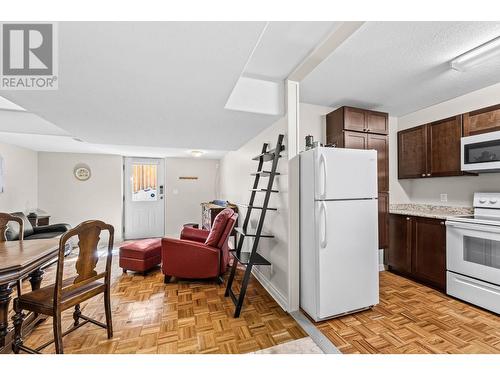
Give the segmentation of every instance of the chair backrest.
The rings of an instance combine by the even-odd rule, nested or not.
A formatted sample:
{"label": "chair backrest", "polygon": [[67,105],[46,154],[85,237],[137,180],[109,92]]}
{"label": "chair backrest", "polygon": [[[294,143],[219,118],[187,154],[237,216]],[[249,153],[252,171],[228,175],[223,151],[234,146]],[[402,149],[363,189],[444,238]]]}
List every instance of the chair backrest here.
{"label": "chair backrest", "polygon": [[[62,235],[59,244],[59,253],[54,294],[54,307],[60,303],[63,292],[69,292],[103,278],[106,284],[109,288],[111,269],[112,252],[114,240],[114,227],[99,220],[90,220],[82,223]],[[65,245],[74,236],[78,237],[79,254],[75,266],[77,275],[71,285],[63,285],[63,278],[65,254]],[[109,238],[106,255],[106,264],[104,272],[97,273],[96,268],[99,259],[98,246],[100,238],[100,234],[103,229],[109,231]]]}
{"label": "chair backrest", "polygon": [[7,241],[7,235],[8,223],[12,221],[17,222],[19,225],[19,240],[23,240],[24,232],[24,222],[22,218],[15,216],[12,215],[8,213],[0,213],[0,242],[1,242]]}
{"label": "chair backrest", "polygon": [[238,213],[233,213],[233,214],[227,221],[226,226],[219,240],[217,248],[223,248],[223,247],[226,243],[236,223],[238,217]]}

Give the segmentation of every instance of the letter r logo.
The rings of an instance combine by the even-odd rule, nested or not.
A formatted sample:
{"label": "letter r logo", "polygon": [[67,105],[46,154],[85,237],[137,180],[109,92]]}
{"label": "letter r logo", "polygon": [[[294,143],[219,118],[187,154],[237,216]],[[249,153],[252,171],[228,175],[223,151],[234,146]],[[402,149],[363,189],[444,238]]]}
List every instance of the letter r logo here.
{"label": "letter r logo", "polygon": [[3,75],[53,75],[53,31],[52,24],[3,24],[2,37],[3,58],[2,62],[3,70]]}

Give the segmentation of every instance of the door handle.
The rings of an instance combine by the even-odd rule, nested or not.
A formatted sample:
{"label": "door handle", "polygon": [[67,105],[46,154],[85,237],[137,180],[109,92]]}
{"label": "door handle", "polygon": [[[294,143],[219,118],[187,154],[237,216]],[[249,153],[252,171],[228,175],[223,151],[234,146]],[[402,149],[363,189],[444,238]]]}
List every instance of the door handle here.
{"label": "door handle", "polygon": [[323,215],[324,224],[324,228],[323,237],[320,242],[320,247],[325,249],[328,243],[327,230],[327,211],[326,204],[325,202],[321,202],[321,208]]}
{"label": "door handle", "polygon": [[326,160],[323,153],[320,156],[320,165],[322,166],[323,178],[322,191],[321,189],[320,196],[321,198],[325,198],[326,197],[327,179],[327,169]]}

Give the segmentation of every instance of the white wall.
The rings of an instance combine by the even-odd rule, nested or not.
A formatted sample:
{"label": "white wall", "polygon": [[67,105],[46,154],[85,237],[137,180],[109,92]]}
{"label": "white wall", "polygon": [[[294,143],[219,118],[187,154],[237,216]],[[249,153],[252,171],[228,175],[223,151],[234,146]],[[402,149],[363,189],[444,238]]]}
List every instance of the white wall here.
{"label": "white wall", "polygon": [[[176,158],[166,158],[166,234],[170,237],[178,237],[183,224],[192,222],[201,224],[201,203],[216,199],[218,194],[218,174],[219,160]],[[198,180],[182,180],[178,178],[184,176],[198,177]]]}
{"label": "white wall", "polygon": [[[122,188],[123,184],[122,171],[123,162],[121,156],[112,155],[40,152],[38,158],[38,198],[39,206],[51,215],[51,223],[68,223],[74,226],[85,220],[98,219],[113,225],[115,229],[115,239],[120,240],[122,236]],[[91,178],[86,181],[78,181],[73,174],[74,166],[80,163],[86,163],[91,168]]]}
{"label": "white wall", "polygon": [[[262,266],[253,268],[263,278],[261,282],[281,305],[286,308],[288,299],[288,183],[287,174],[288,170],[287,159],[282,157],[278,165],[278,171],[282,174],[276,177],[274,186],[281,193],[272,195],[269,206],[278,208],[278,212],[268,210],[263,231],[271,233],[276,237],[272,239],[261,239],[259,243],[259,252],[272,263],[272,267],[266,267]],[[279,133],[286,134],[287,126],[286,117],[283,117],[263,132],[236,151],[230,152],[221,160],[220,169],[220,199],[228,200],[239,205],[239,225],[243,224],[244,216],[247,210],[240,204],[248,204],[250,196],[249,190],[252,186],[254,177],[249,175],[257,170],[258,162],[251,159],[260,153],[264,142],[270,143],[270,148],[274,148]],[[260,211],[254,209],[249,228],[256,228]],[[246,238],[244,250],[250,251],[252,242],[250,238]],[[260,204],[265,194],[257,194],[255,203]],[[268,178],[264,178],[260,185],[263,187]],[[266,163],[268,168],[271,163]]]}
{"label": "white wall", "polygon": [[336,108],[301,103],[299,109],[299,124],[300,128],[299,149],[301,151],[305,149],[305,135],[313,135],[314,139],[319,141],[324,144],[326,141],[326,115]]}
{"label": "white wall", "polygon": [[398,117],[389,116],[389,194],[390,203],[410,203],[411,201],[410,195],[411,185],[411,180],[398,180],[398,167],[397,163],[398,153],[397,139],[398,125]]}
{"label": "white wall", "polygon": [[38,208],[37,190],[38,182],[38,153],[34,151],[12,145],[0,143],[0,155],[4,158],[5,174],[5,183],[4,192],[0,194],[0,212],[4,212],[27,211],[34,208]]}
{"label": "white wall", "polygon": [[[397,140],[395,134],[391,134],[391,163],[395,168],[390,175],[390,181],[391,203],[403,203],[410,202],[436,204],[444,204],[466,206],[471,206],[473,193],[477,191],[500,191],[500,173],[486,174],[475,177],[471,176],[447,177],[406,180],[397,180]],[[398,119],[398,130],[402,130],[437,120],[500,103],[500,84],[496,84],[430,107],[406,115]],[[448,193],[448,203],[440,202],[440,193]]]}
{"label": "white wall", "polygon": [[[272,267],[266,266],[254,267],[255,274],[262,284],[284,309],[288,309],[288,283],[289,279],[288,270],[288,228],[289,224],[288,213],[288,164],[285,151],[278,165],[278,171],[280,175],[276,177],[274,185],[281,193],[271,195],[270,207],[277,207],[278,211],[268,211],[263,231],[271,233],[276,237],[272,239],[261,239],[259,245],[259,252],[272,263]],[[254,179],[250,174],[256,171],[257,162],[250,159],[260,153],[263,143],[268,141],[273,149],[279,134],[287,134],[287,118],[283,117],[277,121],[270,127],[248,142],[236,151],[230,152],[221,160],[220,169],[220,191],[219,198],[239,204],[240,218],[240,226],[247,210],[240,204],[247,204],[250,196],[250,189]],[[325,115],[333,109],[330,108],[300,103],[300,150],[304,149],[304,136],[311,134],[317,140],[324,142],[325,136]],[[260,211],[254,210],[252,216],[250,228],[256,228]],[[252,241],[245,240],[246,245],[244,250],[250,251]],[[258,195],[256,203],[260,203],[264,195]],[[287,147],[287,137],[285,137],[285,147]],[[267,180],[263,178],[262,187]]]}

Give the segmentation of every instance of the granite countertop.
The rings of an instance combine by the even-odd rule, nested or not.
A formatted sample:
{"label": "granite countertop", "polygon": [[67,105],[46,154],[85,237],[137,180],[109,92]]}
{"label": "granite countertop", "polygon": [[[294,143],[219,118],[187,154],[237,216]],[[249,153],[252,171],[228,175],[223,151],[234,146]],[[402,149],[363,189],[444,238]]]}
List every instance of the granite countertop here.
{"label": "granite countertop", "polygon": [[445,219],[451,216],[468,215],[473,213],[473,207],[445,206],[434,205],[424,204],[420,204],[412,203],[410,204],[391,204],[389,209],[389,213],[394,214],[425,217],[439,219]]}

